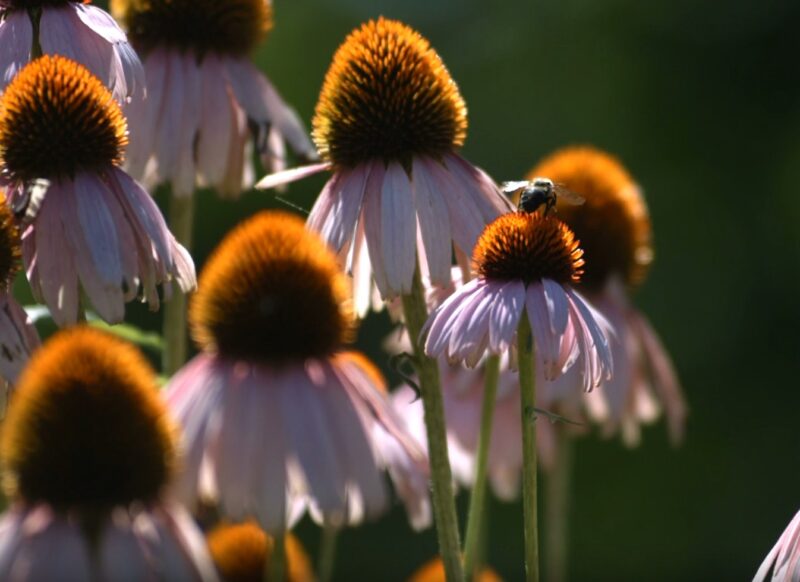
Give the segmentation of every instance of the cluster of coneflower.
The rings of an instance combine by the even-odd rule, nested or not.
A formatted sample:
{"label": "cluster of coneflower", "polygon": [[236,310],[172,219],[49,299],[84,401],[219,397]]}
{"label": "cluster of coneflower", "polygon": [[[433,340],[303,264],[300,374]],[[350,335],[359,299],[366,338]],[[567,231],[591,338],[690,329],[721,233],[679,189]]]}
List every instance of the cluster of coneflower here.
{"label": "cluster of coneflower", "polygon": [[[8,412],[0,428],[0,456],[9,506],[0,523],[0,580],[331,580],[336,531],[382,515],[396,496],[405,505],[412,528],[436,527],[440,556],[416,574],[415,580],[496,580],[482,546],[487,482],[501,499],[523,498],[519,532],[525,538],[525,578],[538,581],[537,468],[545,474],[548,580],[566,577],[565,511],[571,439],[596,427],[635,445],[642,425],[665,411],[673,441],[681,440],[686,406],[669,357],[647,321],[628,299],[653,260],[650,222],[641,190],[616,158],[591,147],[568,147],[540,161],[527,178],[544,177],[583,197],[579,207],[556,202],[519,210],[493,179],[458,154],[467,134],[467,107],[441,58],[421,35],[403,23],[378,17],[353,31],[337,51],[322,87],[311,134],[248,57],[273,24],[268,0],[111,0],[115,19],[99,8],[74,0],[0,0],[0,294],[0,373],[8,386]],[[194,191],[201,186],[235,198],[254,184],[254,152],[268,175],[255,186],[266,190],[324,170],[332,173],[305,222],[298,214],[263,211],[243,221],[222,240],[197,279],[190,254]],[[352,347],[358,320],[385,306],[399,327],[384,347],[415,367],[408,384],[390,393],[378,367]],[[125,303],[138,299],[164,312],[164,387],[137,348],[114,335],[114,325],[125,320]],[[62,330],[43,343],[9,290],[21,263],[34,296]],[[307,512],[325,531],[317,575],[290,529]],[[762,566],[761,579],[799,567],[791,533]],[[472,489],[464,543],[454,501],[454,485]],[[171,191],[168,221],[150,196],[160,183]],[[187,329],[200,353],[187,363]],[[287,145],[295,158],[310,164],[287,169]],[[92,324],[99,319],[113,325],[104,332]]]}

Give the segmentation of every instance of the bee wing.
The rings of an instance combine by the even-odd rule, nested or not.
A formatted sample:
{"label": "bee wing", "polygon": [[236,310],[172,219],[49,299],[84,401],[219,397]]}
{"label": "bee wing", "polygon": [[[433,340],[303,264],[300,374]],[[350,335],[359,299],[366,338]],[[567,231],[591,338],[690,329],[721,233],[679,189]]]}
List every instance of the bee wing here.
{"label": "bee wing", "polygon": [[585,198],[579,194],[572,191],[567,188],[562,184],[554,184],[554,193],[557,197],[559,199],[573,205],[581,205],[585,203]]}
{"label": "bee wing", "polygon": [[501,192],[508,194],[513,194],[522,189],[528,187],[530,183],[527,181],[506,181],[500,184]]}
{"label": "bee wing", "polygon": [[34,179],[26,185],[24,194],[16,201],[12,209],[13,213],[17,219],[21,220],[23,224],[28,224],[32,222],[38,213],[47,191],[50,185],[50,181],[43,179]]}

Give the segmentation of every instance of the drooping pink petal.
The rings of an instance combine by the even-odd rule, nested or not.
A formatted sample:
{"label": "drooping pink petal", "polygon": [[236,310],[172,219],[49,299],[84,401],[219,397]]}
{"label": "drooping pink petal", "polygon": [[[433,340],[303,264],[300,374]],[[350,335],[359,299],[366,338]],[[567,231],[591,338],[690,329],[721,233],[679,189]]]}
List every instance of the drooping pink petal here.
{"label": "drooping pink petal", "polygon": [[390,295],[389,290],[390,288],[383,259],[383,233],[381,229],[382,223],[382,192],[386,170],[382,162],[373,162],[364,193],[362,214],[359,221],[363,221],[365,232],[366,244],[375,283],[381,295],[385,297]]}
{"label": "drooping pink petal", "polygon": [[2,290],[0,294],[0,377],[9,383],[15,383],[27,362],[33,350],[39,346],[40,341],[35,328],[24,310],[8,291]]}
{"label": "drooping pink petal", "polygon": [[331,169],[330,163],[326,162],[311,164],[289,169],[266,176],[257,182],[254,188],[264,190],[274,188],[279,186],[303,179],[314,174]]}
{"label": "drooping pink petal", "polygon": [[33,30],[27,11],[23,10],[12,10],[5,13],[0,23],[0,66],[0,92],[12,80],[17,73],[30,59]]}
{"label": "drooping pink petal", "polygon": [[214,52],[205,56],[200,66],[202,79],[200,120],[197,138],[197,163],[198,171],[208,185],[215,185],[223,180],[228,166],[228,155],[234,132],[232,126],[235,122],[235,109],[231,102],[227,85],[219,81],[223,75],[223,67],[219,57]]}
{"label": "drooping pink petal", "polygon": [[417,223],[414,209],[411,183],[407,174],[400,164],[392,161],[387,168],[382,187],[380,204],[381,222],[380,226],[381,234],[382,259],[387,278],[388,288],[381,295],[386,299],[410,292],[416,264],[416,239]]}
{"label": "drooping pink petal", "polygon": [[155,141],[158,133],[165,92],[168,86],[169,55],[168,50],[161,47],[156,47],[147,56],[144,62],[147,82],[147,95],[145,99],[133,99],[124,110],[128,119],[129,139],[129,145],[126,152],[125,168],[136,180],[141,180],[145,175],[147,164],[155,148]]}
{"label": "drooping pink petal", "polygon": [[550,323],[550,315],[544,286],[540,281],[528,285],[526,295],[526,307],[535,346],[534,353],[539,368],[543,369],[544,377],[549,380],[555,379],[560,372],[557,366],[559,353],[560,339],[554,332]]}
{"label": "drooping pink petal", "polygon": [[781,535],[774,547],[770,551],[756,573],[753,582],[788,582],[800,579],[800,512],[798,512]]}
{"label": "drooping pink petal", "polygon": [[510,281],[502,285],[491,307],[489,331],[489,348],[493,353],[500,354],[506,351],[513,342],[525,302],[526,291],[523,283],[519,281]]}
{"label": "drooping pink petal", "polygon": [[431,314],[423,327],[419,340],[425,336],[425,353],[432,357],[438,357],[449,344],[452,331],[452,323],[464,307],[467,298],[475,294],[480,294],[485,287],[485,281],[481,279],[476,279],[469,282],[456,291],[449,297]]}
{"label": "drooping pink petal", "polygon": [[178,126],[177,145],[178,149],[177,164],[173,171],[172,188],[172,195],[180,197],[187,197],[193,194],[196,177],[195,159],[196,155],[196,140],[201,117],[201,98],[203,87],[203,81],[201,69],[197,66],[196,58],[192,53],[187,52],[182,55],[182,89],[184,97],[179,113],[180,121]]}
{"label": "drooping pink petal", "polygon": [[432,285],[447,286],[450,282],[450,270],[452,259],[452,239],[449,222],[447,218],[447,205],[441,192],[436,189],[433,178],[429,175],[426,163],[416,156],[413,161],[412,179],[414,195],[414,203],[418,220],[420,234],[422,241],[421,253],[426,259]]}

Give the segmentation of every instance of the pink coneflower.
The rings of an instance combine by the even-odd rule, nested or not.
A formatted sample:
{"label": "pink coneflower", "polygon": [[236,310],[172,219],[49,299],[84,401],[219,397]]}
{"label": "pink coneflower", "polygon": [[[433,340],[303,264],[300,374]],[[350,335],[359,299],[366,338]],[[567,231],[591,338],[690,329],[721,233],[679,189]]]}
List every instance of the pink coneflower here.
{"label": "pink coneflower", "polygon": [[173,471],[176,447],[173,427],[158,396],[155,374],[140,353],[130,345],[92,328],[79,327],[57,334],[33,356],[18,385],[3,427],[1,447],[5,483],[12,504],[0,520],[0,579],[18,582],[49,580],[166,580],[211,581],[217,578],[200,533],[187,512],[163,494]]}
{"label": "pink coneflower", "polygon": [[570,147],[556,152],[545,159],[531,171],[530,176],[545,176],[584,197],[586,202],[579,206],[564,203],[557,206],[558,215],[575,233],[580,240],[586,262],[579,289],[597,310],[604,315],[615,329],[618,340],[611,345],[615,368],[613,379],[602,383],[602,389],[588,396],[582,395],[576,373],[569,373],[552,385],[540,383],[543,406],[559,408],[568,416],[583,415],[601,424],[609,434],[620,428],[626,444],[637,444],[641,425],[658,417],[661,406],[665,410],[672,440],[679,443],[683,435],[686,413],[686,406],[678,379],[669,356],[647,319],[631,302],[628,293],[642,282],[653,257],[651,225],[646,205],[640,189],[617,159],[593,147]]}
{"label": "pink coneflower", "polygon": [[251,155],[253,142],[267,168],[282,169],[285,163],[285,140],[300,157],[313,159],[316,154],[297,114],[281,98],[270,82],[250,61],[249,55],[272,27],[272,9],[269,0],[111,0],[112,12],[127,25],[132,43],[143,56],[148,85],[148,97],[143,101],[132,104],[127,113],[131,121],[131,145],[127,162],[128,171],[149,186],[168,181],[175,196],[190,196],[197,183],[214,188],[223,196],[236,196],[253,182]]}
{"label": "pink coneflower", "polygon": [[468,256],[484,226],[509,208],[492,180],[457,154],[467,135],[467,109],[456,85],[438,54],[419,33],[399,22],[382,18],[369,22],[350,34],[336,53],[323,85],[313,124],[313,136],[324,163],[266,177],[258,186],[267,188],[323,170],[333,172],[307,219],[310,228],[317,230],[346,264],[347,271],[354,276],[356,311],[362,316],[369,307],[372,278],[385,300],[410,291],[418,255],[421,268],[429,274],[433,285],[449,285],[452,251]]}
{"label": "pink coneflower", "polygon": [[[153,309],[159,308],[158,285],[163,284],[165,299],[171,295],[173,280],[185,291],[195,286],[194,267],[190,256],[172,237],[159,210],[148,193],[119,167],[126,141],[126,121],[117,103],[97,78],[79,64],[62,57],[45,56],[27,65],[8,87],[0,102],[0,183],[7,185],[10,207],[23,216],[22,255],[35,298],[47,304],[58,326],[74,324],[79,319],[81,289],[99,315],[110,324],[123,321],[125,302],[141,297]],[[42,178],[50,183],[43,200],[36,185]]]}
{"label": "pink coneflower", "polygon": [[578,281],[583,265],[582,253],[572,232],[556,218],[538,213],[515,212],[504,215],[487,226],[475,247],[473,258],[478,277],[459,288],[432,314],[426,325],[427,337],[424,350],[432,357],[445,355],[452,361],[463,361],[474,367],[486,353],[503,354],[513,345],[522,314],[526,312],[533,334],[537,366],[549,380],[555,379],[574,364],[578,366],[582,388],[590,390],[609,378],[611,370],[610,325],[571,286]]}
{"label": "pink coneflower", "polygon": [[[126,37],[109,14],[98,7],[87,5],[89,0],[0,0],[0,93],[13,78],[32,59],[32,50],[35,45],[44,55],[61,55],[84,65],[110,89],[117,100],[123,102],[135,94],[144,94],[144,74],[141,62],[127,41]],[[33,37],[38,30],[38,38]]]}
{"label": "pink coneflower", "polygon": [[798,512],[782,534],[775,545],[770,551],[754,577],[753,582],[794,582],[800,579],[800,512]]}
{"label": "pink coneflower", "polygon": [[[316,235],[307,231],[299,218],[283,213],[262,212],[238,226],[225,238],[206,265],[190,309],[191,331],[203,351],[173,378],[166,393],[169,406],[183,424],[187,459],[181,489],[190,503],[203,496],[218,502],[224,515],[237,520],[254,516],[268,532],[281,533],[287,526],[287,514],[298,499],[309,506],[314,518],[336,527],[384,512],[389,498],[381,470],[394,459],[383,457],[376,427],[385,434],[422,475],[427,471],[424,457],[379,389],[380,383],[360,358],[342,350],[353,332],[353,319],[349,307],[349,286],[333,255]],[[395,468],[403,475],[408,467]]]}
{"label": "pink coneflower", "polygon": [[39,346],[40,341],[36,330],[24,310],[11,295],[10,286],[18,270],[21,256],[19,231],[10,209],[0,193],[0,378],[12,384],[16,382],[32,351]]}

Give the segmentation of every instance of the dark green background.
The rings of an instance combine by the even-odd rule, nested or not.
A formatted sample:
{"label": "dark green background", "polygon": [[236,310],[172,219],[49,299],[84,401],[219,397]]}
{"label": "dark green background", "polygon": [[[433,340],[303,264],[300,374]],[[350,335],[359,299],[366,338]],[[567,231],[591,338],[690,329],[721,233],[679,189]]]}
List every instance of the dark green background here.
{"label": "dark green background", "polygon": [[[330,58],[347,33],[364,20],[382,15],[406,21],[428,38],[446,62],[470,108],[470,127],[464,155],[499,180],[518,178],[551,149],[574,143],[591,143],[619,155],[644,188],[655,225],[656,262],[636,301],[650,318],[674,356],[691,407],[686,442],[679,450],[669,447],[663,423],[645,431],[643,447],[628,451],[615,440],[582,439],[577,448],[570,567],[573,580],[748,580],[800,504],[798,354],[800,235],[800,74],[798,70],[800,5],[793,1],[592,0],[479,2],[475,0],[276,0],[276,26],[257,59],[282,94],[308,123]],[[402,580],[436,551],[434,533],[413,534],[399,507],[386,519],[342,534],[337,571],[339,580]],[[264,207],[281,207],[270,194],[250,193],[234,204],[204,193],[199,198],[195,255],[198,266],[227,230],[246,215]],[[521,505],[492,504],[489,560],[507,580],[522,579]],[[363,326],[358,345],[381,360],[378,343],[389,324],[377,315]],[[288,198],[309,209],[325,178],[315,177],[291,188]],[[304,521],[298,532],[313,552],[319,539],[317,530]],[[136,306],[132,318],[151,329],[158,329],[159,319]]]}

